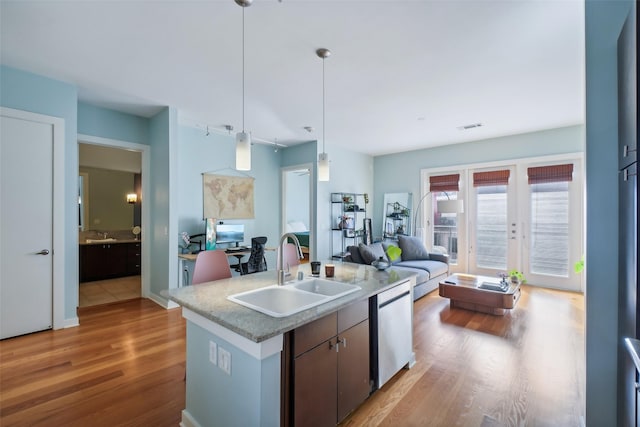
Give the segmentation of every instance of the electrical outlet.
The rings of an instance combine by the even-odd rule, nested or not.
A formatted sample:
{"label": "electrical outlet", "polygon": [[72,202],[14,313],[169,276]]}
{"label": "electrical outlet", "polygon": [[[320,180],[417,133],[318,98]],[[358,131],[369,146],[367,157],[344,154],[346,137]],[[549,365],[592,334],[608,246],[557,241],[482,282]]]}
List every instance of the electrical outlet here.
{"label": "electrical outlet", "polygon": [[228,375],[231,375],[231,356],[230,352],[225,349],[221,347],[219,348],[218,357],[218,365],[220,369]]}
{"label": "electrical outlet", "polygon": [[210,362],[214,365],[217,365],[217,345],[215,342],[211,341],[209,343],[209,358]]}

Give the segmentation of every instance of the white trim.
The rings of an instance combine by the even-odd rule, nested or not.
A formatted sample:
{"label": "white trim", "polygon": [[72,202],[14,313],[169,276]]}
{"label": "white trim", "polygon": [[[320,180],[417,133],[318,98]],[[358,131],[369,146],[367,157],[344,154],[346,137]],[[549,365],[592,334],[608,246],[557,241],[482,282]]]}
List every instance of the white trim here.
{"label": "white trim", "polygon": [[161,297],[154,293],[150,293],[145,297],[162,307],[166,309],[174,309],[180,307],[178,304],[170,300],[167,300]]}
{"label": "white trim", "polygon": [[[52,259],[53,271],[52,279],[53,293],[53,329],[63,329],[67,321],[65,317],[65,297],[66,255],[67,233],[65,233],[65,211],[66,197],[65,174],[65,119],[54,117],[0,106],[0,115],[7,117],[47,124],[53,126],[53,228]],[[77,232],[74,237],[77,241]]]}
{"label": "white trim", "polygon": [[283,348],[283,334],[278,335],[259,343],[250,340],[224,327],[219,325],[197,313],[183,306],[182,312],[184,318],[211,333],[227,341],[249,355],[258,360],[263,360],[275,354],[279,354]]}
{"label": "white trim", "polygon": [[72,317],[74,318],[65,319],[65,322],[63,328],[67,328],[80,326],[79,325],[79,318],[77,317]]}
{"label": "white trim", "polygon": [[[124,149],[140,152],[141,156],[142,192],[141,200],[150,200],[150,181],[151,183],[150,153],[151,147],[148,145],[83,134],[78,134],[77,139],[78,143],[84,143],[94,145]],[[150,228],[151,221],[149,205],[144,203],[141,206],[142,225],[141,242],[142,259],[141,272],[141,279],[142,283],[141,296],[153,299],[150,295],[150,266],[151,260],[148,245],[148,240],[150,233]],[[164,307],[164,304],[159,304]]]}
{"label": "white trim", "polygon": [[182,412],[182,419],[180,423],[180,427],[201,427],[201,426],[185,408]]}

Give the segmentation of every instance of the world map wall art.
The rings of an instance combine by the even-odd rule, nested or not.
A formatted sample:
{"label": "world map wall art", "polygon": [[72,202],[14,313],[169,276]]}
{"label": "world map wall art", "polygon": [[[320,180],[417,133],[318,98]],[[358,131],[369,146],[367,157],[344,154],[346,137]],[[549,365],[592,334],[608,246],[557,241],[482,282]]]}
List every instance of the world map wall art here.
{"label": "world map wall art", "polygon": [[204,173],[203,176],[203,218],[230,219],[255,219],[254,206],[254,178],[249,177],[228,176]]}

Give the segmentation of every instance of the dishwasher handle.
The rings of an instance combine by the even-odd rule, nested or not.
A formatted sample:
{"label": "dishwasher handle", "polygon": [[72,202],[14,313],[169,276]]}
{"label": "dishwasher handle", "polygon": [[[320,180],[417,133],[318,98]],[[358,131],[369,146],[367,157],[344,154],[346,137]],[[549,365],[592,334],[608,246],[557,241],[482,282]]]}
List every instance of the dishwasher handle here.
{"label": "dishwasher handle", "polygon": [[388,305],[393,303],[398,300],[410,295],[410,291],[408,290],[404,292],[403,293],[396,296],[391,299],[385,301],[381,303],[379,303],[378,308],[381,309]]}

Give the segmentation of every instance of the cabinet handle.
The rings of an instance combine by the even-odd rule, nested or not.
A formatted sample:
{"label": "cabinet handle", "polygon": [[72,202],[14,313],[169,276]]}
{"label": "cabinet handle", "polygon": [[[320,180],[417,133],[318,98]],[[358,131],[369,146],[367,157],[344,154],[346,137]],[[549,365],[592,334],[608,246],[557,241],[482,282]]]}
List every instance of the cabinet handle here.
{"label": "cabinet handle", "polygon": [[338,341],[337,340],[335,344],[331,341],[329,341],[329,347],[330,349],[334,349],[335,348],[337,354],[339,351],[339,346],[340,342]]}
{"label": "cabinet handle", "polygon": [[346,338],[343,337],[342,339],[338,339],[338,344],[342,344],[345,349],[347,347],[347,343]]}
{"label": "cabinet handle", "polygon": [[626,158],[631,152],[635,152],[638,150],[636,149],[630,149],[628,145],[625,144],[623,147],[623,157],[625,157]]}

